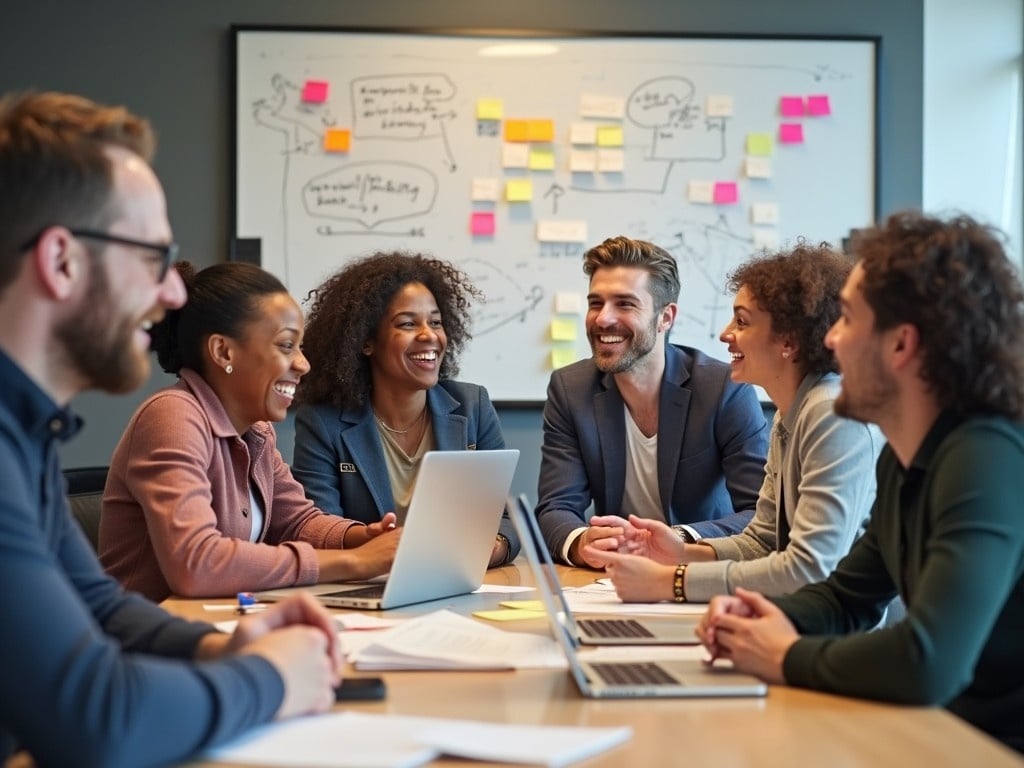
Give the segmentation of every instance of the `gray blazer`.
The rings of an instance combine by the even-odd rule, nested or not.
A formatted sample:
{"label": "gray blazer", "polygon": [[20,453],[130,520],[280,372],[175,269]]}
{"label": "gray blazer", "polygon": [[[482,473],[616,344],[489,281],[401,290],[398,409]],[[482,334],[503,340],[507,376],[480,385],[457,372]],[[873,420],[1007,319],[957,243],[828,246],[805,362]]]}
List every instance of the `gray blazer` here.
{"label": "gray blazer", "polygon": [[[751,518],[763,478],[768,432],[763,412],[752,387],[731,382],[729,366],[691,348],[668,344],[659,407],[658,446],[658,471],[662,510],[670,524],[689,524],[702,536],[721,536],[741,531]],[[619,514],[625,486],[625,406],[612,375],[600,372],[590,358],[558,370],[551,376],[544,413],[542,458],[536,514],[550,551],[557,559],[570,532],[587,524],[585,516],[592,500],[597,514]]]}

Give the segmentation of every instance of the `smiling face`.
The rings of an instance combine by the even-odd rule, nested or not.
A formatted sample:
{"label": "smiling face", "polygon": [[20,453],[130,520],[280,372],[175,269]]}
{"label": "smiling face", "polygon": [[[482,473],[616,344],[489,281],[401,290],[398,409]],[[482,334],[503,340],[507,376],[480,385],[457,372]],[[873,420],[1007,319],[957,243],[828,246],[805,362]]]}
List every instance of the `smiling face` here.
{"label": "smiling face", "polygon": [[621,373],[644,367],[653,354],[661,354],[663,345],[659,342],[670,327],[674,314],[674,305],[659,309],[655,308],[653,298],[648,286],[649,276],[646,270],[632,267],[603,267],[596,270],[590,280],[586,328],[595,363],[600,370],[607,373]]}
{"label": "smiling face", "polygon": [[447,346],[447,340],[440,311],[432,292],[421,283],[411,283],[402,287],[395,295],[378,324],[374,338],[365,345],[364,352],[369,358],[374,388],[399,389],[418,391],[430,389],[437,384],[442,362]]}
{"label": "smiling face", "polygon": [[783,339],[773,332],[771,315],[762,309],[746,285],[739,287],[734,299],[732,319],[720,335],[720,340],[727,345],[731,360],[731,376],[734,382],[749,383],[768,388],[779,379],[786,366],[791,366],[790,361],[782,356],[787,347]]}
{"label": "smiling face", "polygon": [[299,307],[288,293],[274,293],[256,299],[256,318],[245,326],[242,338],[234,339],[223,337],[225,360],[233,366],[232,374],[218,377],[218,393],[234,425],[240,434],[257,421],[283,421],[292,402],[297,384],[303,375],[309,371],[309,365],[301,350],[304,328],[304,317]]}

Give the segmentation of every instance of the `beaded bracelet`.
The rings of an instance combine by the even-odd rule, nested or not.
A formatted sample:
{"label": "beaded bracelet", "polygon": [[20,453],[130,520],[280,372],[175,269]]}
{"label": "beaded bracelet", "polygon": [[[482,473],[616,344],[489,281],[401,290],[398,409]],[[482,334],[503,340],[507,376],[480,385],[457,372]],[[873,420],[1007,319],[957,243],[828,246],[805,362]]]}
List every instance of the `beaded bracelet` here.
{"label": "beaded bracelet", "polygon": [[686,564],[680,564],[676,566],[673,582],[673,598],[675,603],[681,603],[686,601],[685,588],[685,578]]}

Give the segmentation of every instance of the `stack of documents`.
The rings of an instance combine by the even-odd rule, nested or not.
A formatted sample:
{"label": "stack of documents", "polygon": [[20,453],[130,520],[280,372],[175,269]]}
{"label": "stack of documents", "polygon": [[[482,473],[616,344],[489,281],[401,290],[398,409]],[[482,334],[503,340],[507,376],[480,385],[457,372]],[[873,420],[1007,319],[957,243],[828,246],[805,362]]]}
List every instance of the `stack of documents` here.
{"label": "stack of documents", "polygon": [[440,610],[401,623],[389,629],[371,632],[343,632],[340,636],[343,650],[350,663],[360,670],[443,670],[549,668],[564,668],[566,663],[563,655],[551,637],[525,633],[507,632],[447,610]]}
{"label": "stack of documents", "polygon": [[306,768],[395,768],[421,765],[443,755],[476,760],[542,765],[557,768],[591,757],[628,741],[633,735],[630,727],[606,728],[510,725],[446,719],[379,715],[344,712],[304,718],[261,727],[227,745],[207,752],[203,757],[210,760],[264,766],[302,766]]}

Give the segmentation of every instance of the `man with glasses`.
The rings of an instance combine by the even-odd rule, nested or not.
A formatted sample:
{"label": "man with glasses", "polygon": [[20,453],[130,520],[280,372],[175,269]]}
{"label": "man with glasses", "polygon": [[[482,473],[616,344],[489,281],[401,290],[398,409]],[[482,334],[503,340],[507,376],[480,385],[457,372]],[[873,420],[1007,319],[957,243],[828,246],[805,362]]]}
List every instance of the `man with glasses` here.
{"label": "man with glasses", "polygon": [[148,162],[155,144],[148,123],[120,108],[108,108],[69,94],[43,93],[0,99],[0,393],[0,634],[4,671],[0,684],[0,763],[17,749],[27,750],[38,764],[129,766],[175,762],[272,718],[325,710],[333,703],[339,658],[331,617],[310,600],[295,600],[242,621],[234,635],[219,634],[209,625],[179,620],[138,596],[127,594],[102,571],[88,542],[69,514],[56,447],[78,430],[80,422],[67,406],[73,396],[88,388],[120,393],[139,386],[149,375],[147,328],[186,299],[181,278],[168,268],[176,255],[161,187]]}

